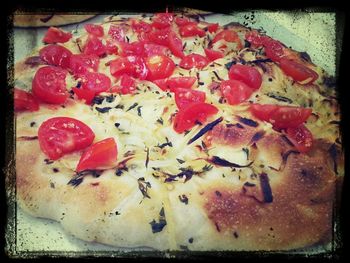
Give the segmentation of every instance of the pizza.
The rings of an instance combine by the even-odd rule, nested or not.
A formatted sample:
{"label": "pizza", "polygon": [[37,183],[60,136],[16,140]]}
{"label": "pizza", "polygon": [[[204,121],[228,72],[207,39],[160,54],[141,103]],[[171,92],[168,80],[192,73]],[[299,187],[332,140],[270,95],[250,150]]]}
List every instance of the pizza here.
{"label": "pizza", "polygon": [[78,14],[69,14],[71,15],[65,14],[56,13],[40,14],[22,14],[19,12],[13,15],[13,20],[14,26],[19,27],[41,27],[60,26],[65,25],[72,24],[84,21],[91,18],[96,15]]}
{"label": "pizza", "polygon": [[332,242],[337,192],[344,174],[344,161],[339,127],[340,111],[336,96],[335,79],[313,63],[307,53],[296,51],[260,31],[233,22],[225,26],[184,14],[168,12],[125,17],[121,15],[108,17],[100,24],[85,24],[76,36],[57,27],[50,27],[43,38],[43,44],[29,56],[15,64],[14,99],[16,126],[16,181],[17,201],[21,208],[34,217],[48,218],[60,222],[66,232],[83,240],[101,243],[120,248],[150,247],[157,250],[224,251],[269,251],[299,249]]}

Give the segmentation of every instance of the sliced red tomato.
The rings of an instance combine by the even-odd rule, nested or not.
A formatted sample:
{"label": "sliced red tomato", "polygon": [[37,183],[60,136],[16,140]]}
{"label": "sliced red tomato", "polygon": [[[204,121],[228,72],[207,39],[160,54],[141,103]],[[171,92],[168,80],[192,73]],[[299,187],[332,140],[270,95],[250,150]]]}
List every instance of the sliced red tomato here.
{"label": "sliced red tomato", "polygon": [[155,55],[167,55],[167,53],[169,49],[165,46],[156,44],[148,43],[146,44],[144,44],[144,55],[147,57]]}
{"label": "sliced red tomato", "polygon": [[287,128],[286,132],[287,134],[288,139],[292,142],[298,151],[304,153],[308,152],[311,148],[313,143],[313,137],[311,132],[312,131],[308,130],[303,124],[293,128]]}
{"label": "sliced red tomato", "polygon": [[151,25],[150,24],[143,21],[140,21],[132,20],[131,26],[133,31],[139,34],[142,33],[147,33],[151,31],[152,29]]}
{"label": "sliced red tomato", "polygon": [[64,43],[70,40],[72,36],[72,34],[68,32],[66,32],[58,28],[54,27],[50,27],[46,33],[43,39],[43,42],[48,44],[63,43]]}
{"label": "sliced red tomato", "polygon": [[75,172],[80,172],[85,170],[106,169],[114,168],[117,164],[117,153],[118,155],[117,145],[114,138],[107,138],[92,145],[85,150],[80,159]]}
{"label": "sliced red tomato", "polygon": [[175,101],[177,106],[180,110],[186,107],[192,103],[197,102],[205,102],[206,96],[205,92],[184,88],[177,88],[175,91]]}
{"label": "sliced red tomato", "polygon": [[47,64],[64,68],[68,68],[69,67],[70,59],[72,55],[71,51],[66,48],[62,46],[56,45],[49,45],[44,47],[39,51],[39,55],[41,59],[47,63]]}
{"label": "sliced red tomato", "polygon": [[217,59],[225,57],[224,56],[224,54],[222,52],[213,50],[211,49],[205,48],[204,50],[207,57],[210,61],[213,61]]}
{"label": "sliced red tomato", "polygon": [[267,105],[257,104],[253,104],[250,106],[250,110],[253,114],[255,116],[260,119],[271,123],[274,127],[279,128],[290,128],[296,127],[304,123],[312,113],[311,109],[292,106]]}
{"label": "sliced red tomato", "polygon": [[102,56],[106,54],[106,48],[102,42],[102,40],[94,36],[95,35],[90,35],[83,49],[83,53],[87,55],[93,55]]}
{"label": "sliced red tomato", "polygon": [[182,37],[188,37],[197,36],[202,37],[206,35],[206,32],[202,29],[198,27],[196,22],[191,22],[184,25],[179,28],[179,32]]}
{"label": "sliced red tomato", "polygon": [[104,34],[104,30],[102,26],[101,25],[89,24],[85,24],[84,27],[85,29],[88,33],[97,37],[102,37]]}
{"label": "sliced red tomato", "polygon": [[172,59],[166,56],[162,55],[156,55],[154,56],[148,57],[146,60],[146,65],[149,71],[147,76],[147,80],[153,81],[153,80],[166,78],[170,76],[173,72],[175,68],[175,64]]}
{"label": "sliced red tomato", "polygon": [[255,68],[251,66],[238,64],[232,65],[229,71],[229,78],[233,80],[238,80],[243,82],[251,88],[255,90],[259,89],[261,85],[262,81],[262,77],[259,71]]}
{"label": "sliced red tomato", "polygon": [[182,59],[179,64],[180,67],[186,69],[196,68],[200,69],[204,68],[208,63],[209,65],[209,60],[205,57],[201,55],[193,53],[193,54],[188,55],[183,58]]}
{"label": "sliced red tomato", "polygon": [[126,43],[119,43],[120,48],[119,55],[122,56],[142,56],[144,53],[144,43],[140,41],[136,41],[131,43],[124,42]]}
{"label": "sliced red tomato", "polygon": [[135,80],[131,77],[128,75],[125,74],[121,76],[120,83],[120,93],[123,94],[133,94],[136,90]]}
{"label": "sliced red tomato", "polygon": [[258,47],[263,45],[265,42],[267,38],[267,36],[260,35],[255,29],[254,31],[250,31],[246,33],[245,38],[247,41],[251,43],[254,47]]}
{"label": "sliced red tomato", "polygon": [[213,23],[211,24],[210,24],[206,27],[207,29],[210,33],[214,33],[218,30],[219,24],[217,23]]}
{"label": "sliced red tomato", "polygon": [[285,56],[284,51],[284,47],[280,42],[275,40],[271,38],[267,38],[264,43],[265,50],[266,56],[272,60],[277,62],[280,61],[281,58]]}
{"label": "sliced red tomato", "polygon": [[61,104],[65,102],[68,96],[68,93],[66,89],[66,85],[65,78],[66,80],[67,71],[60,68],[55,67],[51,66],[45,66],[38,69],[33,79],[32,86],[32,91],[35,96],[44,102],[55,104]]}
{"label": "sliced red tomato", "polygon": [[108,34],[109,35],[115,40],[122,42],[125,42],[126,30],[124,27],[113,24],[111,24],[109,29]]}
{"label": "sliced red tomato", "polygon": [[281,69],[283,70],[285,74],[291,77],[296,81],[302,84],[308,84],[313,83],[317,78],[318,80],[318,74],[314,71],[306,66],[298,62],[285,58],[283,58],[279,61]]}
{"label": "sliced red tomato", "polygon": [[186,17],[180,17],[176,16],[174,20],[177,25],[179,26],[183,26],[188,24],[191,23],[190,19]]}
{"label": "sliced red tomato", "polygon": [[182,40],[174,33],[176,32],[170,31],[168,35],[168,45],[172,53],[176,56],[180,58],[182,58],[186,55],[183,52],[183,47]]}
{"label": "sliced red tomato", "polygon": [[95,135],[93,131],[87,125],[80,121],[72,118],[66,117],[54,117],[43,122],[39,128],[38,133],[38,138],[41,150],[52,160],[56,160],[68,153],[86,148],[93,142]]}
{"label": "sliced red tomato", "polygon": [[161,45],[168,46],[168,36],[170,31],[169,28],[165,28],[167,29],[159,30],[154,30],[148,33],[147,36],[148,40],[152,42],[153,43]]}
{"label": "sliced red tomato", "polygon": [[236,80],[225,80],[227,81],[222,81],[220,85],[220,89],[223,97],[226,98],[227,102],[231,105],[235,105],[240,103],[246,100],[250,97],[253,92],[253,90],[243,82]]}
{"label": "sliced red tomato", "polygon": [[114,40],[107,39],[106,42],[106,46],[105,44],[107,54],[111,55],[112,54],[116,54],[117,56],[118,52],[117,42],[118,41]]}
{"label": "sliced red tomato", "polygon": [[172,13],[157,13],[153,18],[152,27],[159,29],[163,29],[168,27],[172,24],[173,20],[174,17]]}
{"label": "sliced red tomato", "polygon": [[153,83],[155,83],[160,89],[164,91],[168,90],[167,80],[166,78],[164,79],[158,79],[153,81]]}
{"label": "sliced red tomato", "polygon": [[111,81],[109,77],[102,73],[91,72],[87,72],[84,74],[78,76],[81,78],[81,89],[86,90],[92,91],[96,94],[106,91],[111,88]]}
{"label": "sliced red tomato", "polygon": [[70,59],[69,69],[74,73],[72,74],[83,74],[91,70],[96,72],[98,69],[100,60],[98,56],[91,54],[93,55],[77,54],[73,54]]}
{"label": "sliced red tomato", "polygon": [[126,74],[133,77],[141,79],[146,79],[146,78],[148,74],[148,68],[147,68],[144,60],[142,57],[134,56],[128,56],[126,57],[122,57],[115,60],[111,61],[110,66],[110,71],[111,73],[114,77],[118,77],[124,74]]}
{"label": "sliced red tomato", "polygon": [[243,46],[241,41],[237,33],[234,31],[226,29],[216,34],[213,40],[212,41],[212,45],[220,40],[224,40],[228,42],[235,42],[237,45],[237,50],[242,49]]}
{"label": "sliced red tomato", "polygon": [[80,100],[85,100],[85,103],[89,105],[90,105],[96,94],[96,92],[91,90],[84,89],[75,87],[71,88],[78,98]]}
{"label": "sliced red tomato", "polygon": [[173,128],[178,133],[182,133],[187,130],[191,129],[197,122],[204,123],[207,119],[208,117],[217,113],[218,109],[214,106],[210,104],[202,102],[195,102],[180,110],[179,111],[175,116]]}
{"label": "sliced red tomato", "polygon": [[122,58],[119,58],[110,62],[110,72],[114,77],[118,77],[124,74],[133,75],[135,74],[134,64],[133,63],[129,61],[129,59],[125,57],[120,57]]}
{"label": "sliced red tomato", "polygon": [[168,79],[166,84],[167,84],[168,89],[173,92],[179,88],[181,88],[190,89],[194,84],[197,80],[197,78],[195,77],[173,77]]}
{"label": "sliced red tomato", "polygon": [[24,111],[26,110],[31,111],[35,111],[39,110],[39,104],[38,102],[32,94],[23,90],[15,88],[14,89],[14,107],[15,111]]}

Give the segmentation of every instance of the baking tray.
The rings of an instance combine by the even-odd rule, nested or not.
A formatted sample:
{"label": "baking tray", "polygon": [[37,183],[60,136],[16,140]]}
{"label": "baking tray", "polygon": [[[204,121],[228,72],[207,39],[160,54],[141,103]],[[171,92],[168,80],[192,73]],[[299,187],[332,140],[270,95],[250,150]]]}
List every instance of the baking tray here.
{"label": "baking tray", "polygon": [[[253,28],[263,29],[268,35],[281,41],[288,46],[298,51],[307,51],[314,63],[322,67],[331,75],[335,75],[336,69],[336,14],[331,12],[281,12],[252,11],[248,12],[236,12],[229,15],[210,14],[205,16],[205,20],[209,22],[217,22],[222,25],[232,22],[237,22]],[[18,257],[35,257],[41,255],[59,255],[74,256],[83,255],[116,256],[135,251],[135,249],[121,248],[117,248],[89,242],[85,242],[72,236],[64,231],[60,224],[51,220],[36,218],[30,216],[17,207],[16,213],[15,230],[15,235],[14,240],[7,240],[14,243],[12,254]],[[15,63],[20,60],[31,54],[32,50],[42,44],[42,40],[47,28],[13,28],[14,59]],[[60,27],[67,31],[71,31],[83,28],[84,23],[98,23],[103,21],[107,14],[102,14],[81,23],[62,26]],[[328,246],[319,246],[313,249],[301,250],[286,253],[311,254],[332,250],[332,243]],[[138,248],[137,250],[153,251],[151,249],[143,248]],[[131,16],[134,14],[129,13],[124,16]],[[162,256],[170,256],[167,254],[162,254]]]}

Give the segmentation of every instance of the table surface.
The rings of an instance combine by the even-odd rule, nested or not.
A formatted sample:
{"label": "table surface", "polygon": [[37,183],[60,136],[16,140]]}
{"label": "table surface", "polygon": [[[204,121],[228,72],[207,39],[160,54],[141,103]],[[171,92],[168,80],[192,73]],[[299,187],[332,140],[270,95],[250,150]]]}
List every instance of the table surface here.
{"label": "table surface", "polygon": [[[314,63],[324,68],[329,74],[334,75],[336,68],[336,30],[335,13],[297,12],[269,12],[253,11],[251,12],[238,12],[231,15],[211,15],[206,17],[206,21],[211,22],[217,22],[222,25],[233,21],[247,24],[253,28],[262,28],[271,36],[281,41],[296,50],[301,51],[307,51]],[[24,255],[28,256],[57,254],[58,255],[69,255],[69,253],[81,252],[96,253],[103,251],[129,251],[126,249],[117,249],[109,246],[81,241],[66,233],[62,228],[60,224],[51,220],[33,218],[18,208],[17,211],[17,220],[15,223],[16,231],[15,244],[15,253],[19,256]],[[19,61],[31,53],[34,48],[42,44],[42,37],[48,28],[14,28],[14,53],[15,61]],[[62,26],[61,28],[67,31],[71,31],[77,28],[82,28],[84,23],[96,23],[101,22],[106,15],[99,15],[80,24]]]}

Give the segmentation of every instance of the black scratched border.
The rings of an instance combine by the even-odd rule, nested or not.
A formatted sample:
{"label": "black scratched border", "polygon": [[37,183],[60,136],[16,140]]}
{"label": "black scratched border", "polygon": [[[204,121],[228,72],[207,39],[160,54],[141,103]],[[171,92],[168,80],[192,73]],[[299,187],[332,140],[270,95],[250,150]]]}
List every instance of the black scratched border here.
{"label": "black scratched border", "polygon": [[[5,95],[5,103],[0,103],[4,110],[0,112],[6,125],[4,130],[6,141],[2,148],[6,150],[2,171],[4,175],[7,190],[3,195],[5,199],[6,211],[4,215],[5,237],[5,257],[16,258],[58,258],[63,257],[76,258],[83,257],[88,258],[95,257],[102,258],[106,257],[132,259],[152,259],[167,258],[204,260],[219,259],[257,259],[288,260],[292,259],[325,260],[337,260],[342,259],[345,253],[345,243],[343,239],[345,230],[345,207],[344,203],[345,191],[336,194],[341,196],[342,204],[333,214],[334,220],[337,224],[336,234],[333,238],[337,245],[332,247],[332,251],[315,254],[305,254],[301,252],[258,251],[250,252],[243,252],[221,251],[216,252],[180,251],[167,251],[163,252],[155,251],[134,251],[130,252],[96,251],[81,252],[57,251],[47,252],[41,251],[16,253],[16,214],[15,161],[14,120],[13,101],[11,90],[14,81],[13,76],[14,59],[13,54],[13,40],[12,15],[15,10],[22,11],[49,13],[56,11],[68,11],[76,13],[92,13],[97,11],[109,13],[148,12],[152,13],[163,10],[167,7],[171,10],[179,9],[183,6],[203,10],[211,10],[212,12],[228,14],[236,11],[267,10],[284,11],[288,10],[292,12],[304,11],[313,12],[336,12],[336,23],[337,27],[336,42],[336,74],[339,91],[338,96],[341,108],[341,113],[345,112],[344,100],[349,97],[343,89],[345,71],[344,67],[345,61],[344,56],[346,51],[341,48],[349,43],[344,40],[342,45],[343,35],[348,33],[347,27],[344,28],[345,18],[343,6],[330,1],[293,1],[293,7],[281,1],[274,1],[244,4],[235,1],[234,7],[232,3],[205,3],[195,4],[184,1],[167,1],[161,4],[151,1],[140,4],[130,3],[117,3],[119,10],[115,11],[116,5],[105,3],[100,8],[84,2],[84,7],[80,4],[71,1],[63,6],[61,1],[36,1],[29,4],[22,2],[14,1],[7,10],[5,18],[5,34],[3,40],[6,40],[7,53],[3,53],[7,62],[2,64],[3,69],[2,73],[7,85],[7,91]],[[346,115],[342,113],[341,129],[343,134],[348,134],[345,130]],[[343,136],[343,146],[349,140]],[[344,187],[347,182],[344,178]]]}

